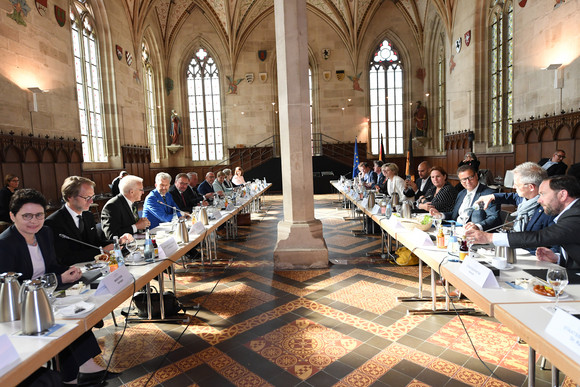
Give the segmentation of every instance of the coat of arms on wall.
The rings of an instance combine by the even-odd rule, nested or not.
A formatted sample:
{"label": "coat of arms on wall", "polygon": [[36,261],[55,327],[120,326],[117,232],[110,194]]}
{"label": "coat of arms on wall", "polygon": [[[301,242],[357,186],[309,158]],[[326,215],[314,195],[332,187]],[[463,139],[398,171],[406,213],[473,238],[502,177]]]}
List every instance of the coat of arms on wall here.
{"label": "coat of arms on wall", "polygon": [[24,19],[28,14],[30,10],[30,8],[26,2],[26,0],[10,0],[11,4],[12,2],[13,12],[7,15],[10,18],[14,20],[17,24],[25,26],[27,25]]}
{"label": "coat of arms on wall", "polygon": [[323,48],[321,52],[322,57],[324,60],[328,60],[330,56],[331,52],[331,50],[326,48]]}
{"label": "coat of arms on wall", "polygon": [[132,55],[129,51],[125,51],[126,63],[127,61],[128,66],[130,66],[132,65],[132,61],[133,61]]}
{"label": "coat of arms on wall", "polygon": [[55,5],[54,7],[55,13],[55,18],[59,26],[62,27],[65,25],[66,21],[66,14],[65,10]]}
{"label": "coat of arms on wall", "polygon": [[121,60],[123,57],[123,50],[121,46],[117,45],[116,46],[116,53],[118,60]]}
{"label": "coat of arms on wall", "polygon": [[258,53],[258,57],[260,60],[261,61],[265,61],[267,57],[267,50],[259,50]]}
{"label": "coat of arms on wall", "polygon": [[336,76],[339,81],[340,81],[344,80],[345,76],[345,71],[343,70],[337,70],[336,72]]}
{"label": "coat of arms on wall", "polygon": [[254,78],[254,73],[247,73],[246,75],[245,73],[245,78],[247,82],[251,84],[252,82],[253,84]]}
{"label": "coat of arms on wall", "polygon": [[267,73],[263,72],[264,73],[259,73],[259,78],[261,82],[265,83],[267,81],[268,77]]}
{"label": "coat of arms on wall", "polygon": [[47,0],[35,0],[35,3],[37,10],[41,16],[46,16],[48,9]]}
{"label": "coat of arms on wall", "polygon": [[466,47],[468,47],[470,43],[471,39],[471,29],[464,34],[464,40]]}
{"label": "coat of arms on wall", "polygon": [[323,79],[326,81],[330,81],[331,77],[331,71],[326,71],[328,70],[324,71],[323,72]]}
{"label": "coat of arms on wall", "polygon": [[462,39],[460,36],[455,42],[455,48],[457,53],[460,53],[462,46]]}

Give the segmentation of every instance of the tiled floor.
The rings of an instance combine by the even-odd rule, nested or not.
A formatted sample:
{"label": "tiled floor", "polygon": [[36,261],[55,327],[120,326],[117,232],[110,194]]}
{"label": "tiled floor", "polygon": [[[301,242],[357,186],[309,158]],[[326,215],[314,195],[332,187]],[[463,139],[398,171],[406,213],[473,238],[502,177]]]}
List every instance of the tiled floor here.
{"label": "tiled floor", "polygon": [[[192,317],[192,325],[156,324],[130,324],[123,335],[123,326],[114,327],[111,317],[105,321],[105,327],[95,332],[104,351],[99,360],[103,365],[111,359],[110,369],[123,372],[120,378],[109,381],[108,385],[149,386],[404,386],[526,386],[528,347],[517,343],[517,337],[494,319],[486,317],[462,317],[462,323],[457,316],[407,316],[407,309],[423,305],[398,303],[395,297],[416,294],[418,289],[418,267],[397,267],[378,259],[367,259],[366,253],[380,249],[380,240],[377,236],[354,237],[350,231],[361,226],[355,222],[342,219],[348,213],[338,208],[335,195],[316,196],[316,217],[322,220],[331,261],[348,264],[330,265],[328,269],[300,271],[273,271],[272,252],[275,244],[277,222],[282,219],[282,202],[279,196],[267,196],[263,213],[253,215],[252,225],[240,229],[245,241],[219,241],[221,263],[214,268],[195,265],[177,276],[178,292],[183,303],[202,306],[199,311],[187,310]],[[539,369],[537,386],[549,386],[550,374]],[[462,325],[467,329],[483,363],[478,360]],[[232,265],[225,265],[232,257]],[[574,385],[567,379],[565,385]]]}

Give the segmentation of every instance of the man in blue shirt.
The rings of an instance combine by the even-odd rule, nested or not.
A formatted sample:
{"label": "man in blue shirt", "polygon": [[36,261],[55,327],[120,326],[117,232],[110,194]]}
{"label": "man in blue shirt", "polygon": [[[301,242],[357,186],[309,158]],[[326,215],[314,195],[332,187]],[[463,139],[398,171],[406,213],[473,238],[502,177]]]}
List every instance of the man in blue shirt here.
{"label": "man in blue shirt", "polygon": [[[177,208],[177,206],[173,199],[171,194],[167,194],[170,187],[171,177],[168,173],[161,172],[156,175],[155,182],[155,189],[148,194],[145,200],[143,210],[143,216],[147,218],[151,223],[150,228],[153,228],[164,222],[171,222],[175,211],[173,208]],[[178,210],[177,213],[177,217],[181,216]]]}

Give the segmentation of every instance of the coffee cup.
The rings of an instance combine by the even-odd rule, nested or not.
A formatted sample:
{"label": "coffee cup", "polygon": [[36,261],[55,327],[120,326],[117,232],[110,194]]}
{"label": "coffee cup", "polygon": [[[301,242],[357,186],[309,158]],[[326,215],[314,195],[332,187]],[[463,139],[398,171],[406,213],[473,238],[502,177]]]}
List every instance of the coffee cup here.
{"label": "coffee cup", "polygon": [[494,257],[492,260],[492,265],[496,267],[498,269],[502,270],[507,268],[507,259],[504,257]]}

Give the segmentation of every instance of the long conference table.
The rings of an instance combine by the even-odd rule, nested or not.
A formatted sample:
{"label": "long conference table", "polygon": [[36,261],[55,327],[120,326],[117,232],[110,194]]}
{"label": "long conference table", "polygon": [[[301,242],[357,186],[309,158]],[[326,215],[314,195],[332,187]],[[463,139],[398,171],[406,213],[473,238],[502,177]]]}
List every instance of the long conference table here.
{"label": "long conference table", "polygon": [[[553,314],[546,308],[554,303],[548,303],[548,299],[527,289],[517,289],[507,284],[522,279],[533,279],[532,275],[523,270],[545,269],[558,266],[552,263],[539,261],[526,250],[516,249],[517,262],[511,270],[501,270],[497,280],[499,288],[483,288],[461,270],[462,262],[450,262],[447,251],[433,246],[426,246],[421,243],[425,238],[424,232],[407,228],[395,221],[391,221],[384,216],[374,213],[362,200],[338,181],[331,181],[332,186],[354,207],[381,227],[384,237],[392,238],[412,251],[420,260],[420,264],[427,264],[433,273],[437,272],[459,290],[488,315],[495,318],[523,339],[530,347],[529,375],[528,386],[535,385],[535,350],[549,360],[553,366],[560,370],[577,383],[580,383],[580,358],[560,342],[549,337],[545,331]],[[566,308],[580,313],[580,285],[570,284],[565,289],[566,297],[559,300]],[[432,295],[436,296],[434,275],[431,275]],[[435,312],[437,297],[432,297],[433,308]],[[420,296],[422,291],[422,276],[420,272]]]}
{"label": "long conference table", "polygon": [[[254,186],[255,190],[247,194],[246,198],[238,199],[238,204],[230,211],[222,211],[222,216],[216,220],[210,220],[209,224],[205,226],[205,232],[196,235],[189,234],[189,242],[179,244],[178,250],[164,259],[151,263],[126,266],[133,279],[131,283],[112,295],[89,296],[87,302],[94,303],[96,308],[82,318],[65,318],[56,313],[56,324],[63,324],[58,337],[52,338],[17,335],[21,328],[21,321],[0,323],[0,335],[6,335],[16,350],[19,360],[7,365],[0,356],[0,385],[13,386],[21,382],[87,331],[112,312],[116,308],[133,295],[134,291],[138,290],[148,285],[150,281],[163,275],[163,272],[179,260],[188,251],[201,243],[207,238],[212,238],[212,234],[222,225],[230,222],[234,222],[238,214],[249,211],[255,211],[259,209],[262,195],[270,188],[272,184],[267,184],[262,188]],[[164,293],[160,290],[160,297]],[[169,233],[166,237],[172,237]]]}

